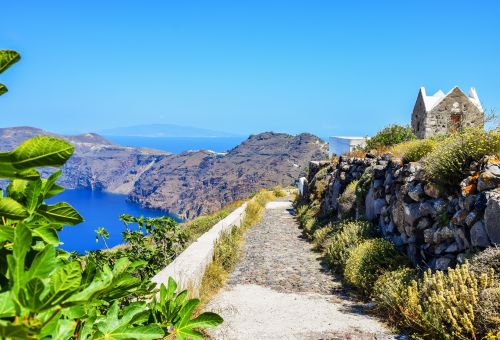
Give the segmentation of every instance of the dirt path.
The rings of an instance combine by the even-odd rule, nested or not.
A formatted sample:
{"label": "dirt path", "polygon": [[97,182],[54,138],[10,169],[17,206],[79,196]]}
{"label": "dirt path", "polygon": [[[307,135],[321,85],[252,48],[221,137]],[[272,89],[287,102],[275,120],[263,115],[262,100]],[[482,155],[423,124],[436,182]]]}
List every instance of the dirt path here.
{"label": "dirt path", "polygon": [[362,313],[362,307],[347,299],[342,293],[340,284],[333,275],[322,267],[317,253],[313,252],[311,244],[302,238],[300,230],[292,215],[291,201],[274,201],[268,204],[263,220],[246,233],[242,256],[224,288],[209,304],[208,309],[218,312],[225,320],[224,324],[210,334],[216,339],[394,339],[385,326],[375,319]]}

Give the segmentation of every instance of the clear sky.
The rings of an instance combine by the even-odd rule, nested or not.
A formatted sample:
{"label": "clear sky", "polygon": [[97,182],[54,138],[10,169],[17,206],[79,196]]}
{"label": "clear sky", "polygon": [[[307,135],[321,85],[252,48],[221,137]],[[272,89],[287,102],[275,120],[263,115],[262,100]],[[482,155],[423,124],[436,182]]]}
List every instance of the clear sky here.
{"label": "clear sky", "polygon": [[423,85],[432,93],[440,88],[447,92],[454,84],[466,89],[475,85],[485,108],[500,108],[500,1],[423,1],[272,1],[123,1],[101,0],[29,1],[18,0],[2,3],[0,26],[0,48],[19,50],[23,59],[0,77],[0,81],[9,87],[10,92],[0,98],[0,126],[30,125],[58,132],[71,133],[148,123],[171,123],[245,134],[271,130],[291,133],[310,132],[321,135],[370,135],[390,123],[408,123],[419,87]]}

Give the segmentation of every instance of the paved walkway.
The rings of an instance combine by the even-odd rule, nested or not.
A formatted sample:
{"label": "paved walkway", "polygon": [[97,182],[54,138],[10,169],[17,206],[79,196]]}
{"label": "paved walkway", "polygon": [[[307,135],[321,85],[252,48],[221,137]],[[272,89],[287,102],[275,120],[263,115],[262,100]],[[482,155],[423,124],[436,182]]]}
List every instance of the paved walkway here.
{"label": "paved walkway", "polygon": [[318,254],[313,251],[311,244],[302,238],[302,233],[292,215],[291,201],[270,202],[260,223],[248,230],[240,260],[221,292],[211,301],[207,308],[220,314],[225,320],[222,326],[211,333],[212,338],[218,339],[393,339],[388,330],[378,320],[363,314],[361,307],[344,297],[340,284],[333,275],[322,267]]}

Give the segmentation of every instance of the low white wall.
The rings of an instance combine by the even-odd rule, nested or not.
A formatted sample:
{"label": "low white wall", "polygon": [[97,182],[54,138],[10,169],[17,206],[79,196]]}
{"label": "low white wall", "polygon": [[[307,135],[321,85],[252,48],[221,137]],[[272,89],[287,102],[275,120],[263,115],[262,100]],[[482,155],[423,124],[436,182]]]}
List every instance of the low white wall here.
{"label": "low white wall", "polygon": [[223,231],[228,230],[233,226],[240,226],[244,218],[246,202],[243,205],[235,210],[225,218],[214,225],[211,229],[201,236],[188,247],[171,263],[155,275],[152,279],[158,286],[162,283],[167,284],[169,277],[173,277],[176,281],[178,285],[178,291],[190,288],[189,289],[197,296],[206,267],[212,262],[216,240],[218,239]]}

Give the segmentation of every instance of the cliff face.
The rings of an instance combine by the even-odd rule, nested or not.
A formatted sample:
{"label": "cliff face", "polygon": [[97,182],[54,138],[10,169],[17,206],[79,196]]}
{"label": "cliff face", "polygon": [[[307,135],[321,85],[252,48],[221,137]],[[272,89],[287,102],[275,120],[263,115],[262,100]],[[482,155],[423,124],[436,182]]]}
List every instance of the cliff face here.
{"label": "cliff face", "polygon": [[164,209],[175,212],[181,217],[190,218],[203,214],[214,212],[230,202],[244,198],[262,188],[268,188],[278,185],[285,186],[293,184],[298,176],[302,175],[310,160],[324,159],[327,155],[327,145],[318,138],[309,134],[302,134],[295,136],[268,132],[252,136],[238,146],[231,150],[225,155],[204,151],[169,156],[156,163],[147,170],[135,184],[134,189],[130,194],[131,199],[148,207]]}
{"label": "cliff face", "polygon": [[[89,188],[95,190],[102,190],[115,193],[128,194],[132,189],[134,183],[149,166],[169,154],[160,151],[119,146],[113,144],[97,134],[85,134],[73,136],[58,135],[39,129],[28,127],[18,127],[0,129],[0,150],[5,151],[13,149],[23,141],[36,135],[44,135],[62,138],[72,143],[75,147],[75,153],[63,167],[63,173],[58,183],[66,188]],[[49,169],[43,172],[49,172]]]}
{"label": "cliff face", "polygon": [[185,218],[192,218],[202,214],[214,212],[232,201],[244,198],[262,188],[268,188],[278,185],[286,186],[294,183],[295,179],[303,175],[309,161],[327,158],[327,145],[318,138],[309,134],[292,135],[267,132],[252,136],[226,154],[203,151],[186,152],[181,154],[171,154],[155,150],[118,146],[95,134],[86,134],[75,136],[61,136],[43,130],[26,127],[14,128],[0,129],[0,151],[10,150],[24,140],[37,135],[50,135],[66,139],[75,145],[75,153],[64,167],[59,183],[67,188],[88,188],[129,195],[129,199],[146,207],[166,210]]}

